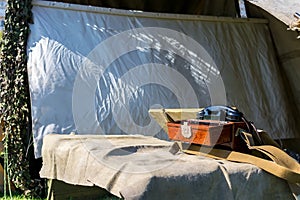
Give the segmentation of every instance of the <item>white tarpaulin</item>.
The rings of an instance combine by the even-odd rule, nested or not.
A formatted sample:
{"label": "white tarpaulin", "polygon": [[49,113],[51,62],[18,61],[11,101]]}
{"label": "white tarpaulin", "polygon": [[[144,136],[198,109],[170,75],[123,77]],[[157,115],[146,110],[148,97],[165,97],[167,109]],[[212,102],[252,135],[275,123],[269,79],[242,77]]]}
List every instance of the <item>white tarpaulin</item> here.
{"label": "white tarpaulin", "polygon": [[149,108],[192,108],[203,107],[213,104],[224,104],[237,106],[249,119],[255,122],[256,126],[269,132],[273,138],[287,138],[294,137],[295,124],[293,120],[288,118],[289,105],[284,89],[266,22],[264,20],[234,19],[152,13],[144,13],[136,11],[125,11],[51,2],[35,1],[32,9],[34,22],[31,26],[31,32],[28,42],[28,69],[32,108],[33,131],[36,157],[41,157],[42,139],[48,133],[68,134],[74,132],[81,134],[140,134],[168,139],[164,131],[148,114]]}

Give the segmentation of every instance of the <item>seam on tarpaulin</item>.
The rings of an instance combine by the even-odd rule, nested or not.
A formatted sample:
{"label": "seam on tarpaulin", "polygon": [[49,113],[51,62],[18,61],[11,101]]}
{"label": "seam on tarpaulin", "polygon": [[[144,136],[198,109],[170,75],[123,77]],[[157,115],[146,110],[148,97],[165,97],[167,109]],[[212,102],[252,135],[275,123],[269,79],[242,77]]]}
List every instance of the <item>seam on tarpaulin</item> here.
{"label": "seam on tarpaulin", "polygon": [[300,50],[296,50],[286,53],[283,54],[279,56],[279,59],[281,63],[283,63],[287,62],[291,60],[300,58]]}
{"label": "seam on tarpaulin", "polygon": [[239,18],[227,17],[209,16],[199,15],[177,14],[161,13],[149,12],[130,10],[125,10],[113,8],[108,8],[82,5],[78,4],[74,4],[58,2],[40,1],[32,1],[32,5],[42,7],[54,8],[66,10],[80,11],[94,13],[114,15],[120,16],[137,17],[146,18],[163,19],[176,20],[199,21],[224,22],[237,23],[247,23],[268,24],[268,19],[248,18]]}

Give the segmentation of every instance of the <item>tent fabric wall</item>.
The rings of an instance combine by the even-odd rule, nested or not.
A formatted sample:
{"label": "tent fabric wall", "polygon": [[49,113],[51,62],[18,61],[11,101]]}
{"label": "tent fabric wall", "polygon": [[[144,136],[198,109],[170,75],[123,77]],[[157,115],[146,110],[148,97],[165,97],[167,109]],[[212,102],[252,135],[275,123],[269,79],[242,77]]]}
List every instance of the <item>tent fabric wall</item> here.
{"label": "tent fabric wall", "polygon": [[[155,107],[178,108],[204,107],[213,104],[225,104],[237,106],[250,120],[254,121],[258,128],[262,128],[269,132],[273,138],[295,138],[295,123],[287,111],[292,111],[278,66],[276,56],[266,22],[262,20],[236,19],[228,18],[137,12],[61,3],[36,1],[32,9],[34,22],[31,26],[31,34],[28,41],[28,69],[32,108],[33,131],[36,157],[40,157],[44,135],[51,133],[68,134],[73,131],[79,134],[142,134],[168,140],[167,135],[149,116],[148,110]],[[83,84],[77,85],[76,80],[81,80]],[[107,65],[107,68],[100,68]]]}
{"label": "tent fabric wall", "polygon": [[[300,2],[298,1],[256,1],[248,1],[246,5],[247,5],[247,12],[250,17],[261,18],[267,19],[269,22],[268,24],[276,52],[281,74],[284,80],[285,86],[285,91],[289,98],[291,107],[294,108],[291,110],[289,119],[295,119],[298,123],[300,120],[300,90],[299,86],[300,70],[299,66],[300,58],[300,40],[297,39],[298,33],[296,32],[287,30],[290,23],[296,19],[292,16],[297,10],[294,9],[300,7]],[[297,123],[298,127],[295,132],[295,137],[300,139],[300,132],[298,131],[300,128],[300,124]]]}
{"label": "tent fabric wall", "polygon": [[[254,5],[274,16],[279,20],[286,24],[287,25],[289,25],[293,19],[293,16],[295,12],[299,12],[299,10],[297,10],[300,6],[300,2],[296,0],[277,1],[271,0],[246,0],[247,6]],[[256,17],[255,16],[252,10],[254,8],[248,8],[248,12],[250,12],[250,16]],[[268,17],[264,16],[268,19],[270,18]],[[257,13],[256,16],[257,18]]]}

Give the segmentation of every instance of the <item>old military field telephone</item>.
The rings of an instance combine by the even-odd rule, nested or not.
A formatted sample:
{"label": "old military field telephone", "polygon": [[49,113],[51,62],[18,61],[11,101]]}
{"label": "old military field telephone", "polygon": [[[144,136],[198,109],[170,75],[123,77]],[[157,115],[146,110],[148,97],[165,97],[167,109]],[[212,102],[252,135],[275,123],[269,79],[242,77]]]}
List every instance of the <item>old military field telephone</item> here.
{"label": "old military field telephone", "polygon": [[[204,156],[216,159],[223,159],[236,162],[248,163],[253,164],[270,173],[291,183],[300,183],[300,173],[299,156],[291,155],[291,153],[281,149],[279,145],[263,130],[257,130],[253,123],[247,120],[242,112],[233,107],[218,105],[220,106],[209,106],[197,112],[195,118],[175,121],[165,111],[165,116],[168,120],[167,125],[169,138],[176,141],[173,145],[175,149],[179,149],[183,152],[192,155]],[[172,152],[177,152],[173,150]]]}
{"label": "old military field telephone", "polygon": [[194,119],[190,119],[177,121],[167,122],[168,130],[168,135],[171,140],[180,141],[184,142],[209,146],[223,145],[224,147],[228,147],[237,151],[246,151],[245,145],[239,134],[236,130],[240,129],[244,130],[249,133],[252,134],[253,142],[258,145],[261,144],[261,139],[253,123],[249,121],[245,118],[243,113],[236,108],[222,105],[216,106],[210,106],[205,108],[198,112]]}

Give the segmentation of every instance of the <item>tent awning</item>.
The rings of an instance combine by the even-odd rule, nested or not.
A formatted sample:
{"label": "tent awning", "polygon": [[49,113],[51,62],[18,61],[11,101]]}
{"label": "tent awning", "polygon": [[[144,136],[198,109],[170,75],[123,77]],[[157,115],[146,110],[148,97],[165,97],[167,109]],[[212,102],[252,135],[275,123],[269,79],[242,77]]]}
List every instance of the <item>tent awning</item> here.
{"label": "tent awning", "polygon": [[250,3],[259,7],[263,9],[281,21],[288,25],[294,20],[293,16],[295,12],[300,11],[296,9],[300,9],[300,1],[294,0],[276,0],[278,1],[270,0],[246,0]]}

